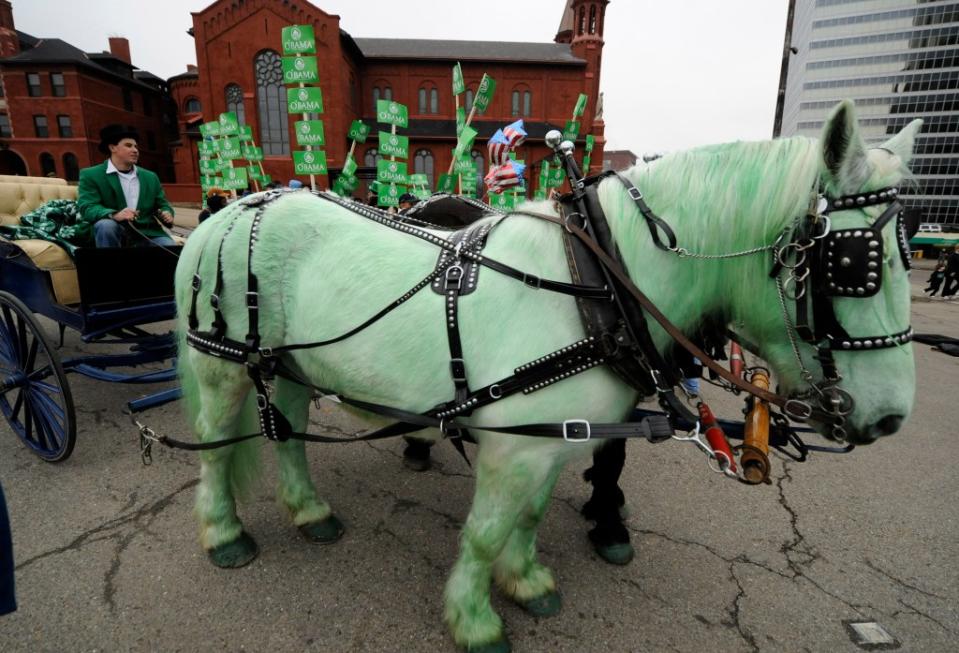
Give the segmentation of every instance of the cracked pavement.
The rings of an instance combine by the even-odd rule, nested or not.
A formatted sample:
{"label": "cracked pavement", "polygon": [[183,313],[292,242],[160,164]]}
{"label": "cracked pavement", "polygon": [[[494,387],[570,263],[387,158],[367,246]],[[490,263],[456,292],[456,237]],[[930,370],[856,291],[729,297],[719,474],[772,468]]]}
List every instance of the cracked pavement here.
{"label": "cracked pavement", "polygon": [[[135,431],[120,412],[124,402],[154,387],[115,386],[71,377],[77,406],[78,444],[70,460],[55,466],[37,460],[17,441],[5,423],[0,424],[0,479],[7,495],[13,528],[19,612],[0,618],[0,648],[4,651],[138,651],[251,650],[302,651],[456,651],[442,620],[442,592],[472,495],[472,472],[450,445],[434,447],[434,468],[417,475],[401,465],[402,441],[391,440],[361,445],[309,445],[309,456],[318,488],[347,526],[345,539],[330,547],[303,542],[276,503],[274,457],[263,448],[263,480],[238,509],[262,551],[250,566],[229,572],[212,567],[199,547],[192,505],[198,467],[194,453],[155,449],[153,466],[141,466]],[[959,527],[955,462],[959,449],[953,416],[959,361],[916,344],[919,384],[916,412],[901,434],[845,455],[813,454],[805,464],[774,454],[771,485],[751,487],[728,482],[708,470],[702,455],[683,443],[630,443],[623,485],[631,515],[627,523],[638,555],[626,568],[606,565],[591,550],[579,509],[589,495],[580,475],[589,461],[573,462],[560,479],[538,540],[541,561],[554,570],[565,603],[560,615],[534,620],[494,591],[494,600],[517,652],[668,651],[856,651],[844,622],[876,621],[908,651],[954,651],[959,637]],[[959,303],[918,301],[914,305],[915,331],[959,336]],[[311,415],[315,431],[338,435],[357,434],[363,426],[326,403]],[[177,405],[156,409],[146,417],[151,427],[175,437],[187,433]],[[737,416],[740,404],[713,391],[707,396],[717,414]],[[915,286],[929,275],[921,269],[913,278]],[[77,339],[68,335],[67,349],[75,351]]]}

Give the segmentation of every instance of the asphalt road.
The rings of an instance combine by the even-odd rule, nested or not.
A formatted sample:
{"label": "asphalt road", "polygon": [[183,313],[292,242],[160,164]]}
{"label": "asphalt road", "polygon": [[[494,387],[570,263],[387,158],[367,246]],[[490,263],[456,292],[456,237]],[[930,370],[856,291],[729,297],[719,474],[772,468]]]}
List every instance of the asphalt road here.
{"label": "asphalt road", "polygon": [[[442,587],[456,554],[458,530],[468,510],[472,489],[471,471],[449,446],[436,447],[434,469],[416,475],[400,465],[400,443],[313,446],[311,456],[315,480],[349,528],[341,543],[321,548],[302,541],[275,503],[273,457],[264,454],[264,482],[240,508],[246,527],[262,546],[259,558],[246,568],[227,572],[212,567],[198,545],[192,505],[198,467],[193,453],[157,451],[152,467],[141,466],[135,432],[119,412],[124,402],[149,388],[115,386],[77,378],[72,385],[78,406],[79,442],[71,459],[56,466],[39,461],[16,440],[6,423],[0,424],[0,475],[11,510],[20,611],[0,619],[0,651],[456,651],[442,619]],[[565,602],[557,617],[537,621],[496,594],[494,598],[517,652],[736,651],[858,651],[849,622],[877,622],[893,640],[885,646],[910,651],[956,651],[959,638],[959,484],[955,470],[959,447],[955,424],[959,360],[916,344],[919,384],[916,412],[901,434],[844,456],[819,454],[801,465],[776,456],[771,486],[745,487],[710,474],[701,455],[683,443],[632,444],[623,483],[632,512],[629,522],[638,557],[624,569],[606,565],[591,551],[578,510],[588,493],[579,476],[587,461],[566,470],[539,537],[540,558],[555,570]],[[915,330],[959,337],[959,302],[915,301]],[[314,412],[314,429],[351,434],[361,427],[327,407]],[[186,433],[177,405],[150,413],[149,424],[168,434]],[[723,416],[736,416],[738,404],[717,399],[715,391],[708,397]],[[72,338],[67,350],[88,349]],[[915,273],[914,288],[929,275]]]}

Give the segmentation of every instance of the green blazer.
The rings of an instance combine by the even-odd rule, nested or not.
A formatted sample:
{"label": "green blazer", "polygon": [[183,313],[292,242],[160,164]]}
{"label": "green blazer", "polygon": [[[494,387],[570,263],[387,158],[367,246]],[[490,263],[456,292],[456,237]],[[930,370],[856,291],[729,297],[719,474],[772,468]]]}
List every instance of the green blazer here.
{"label": "green blazer", "polygon": [[[81,170],[79,178],[77,205],[81,220],[92,225],[99,220],[110,217],[113,213],[126,208],[126,201],[117,174],[107,174],[107,162],[104,163]],[[154,173],[141,167],[137,167],[137,175],[140,187],[137,208],[140,214],[134,223],[138,230],[151,237],[161,236],[165,234],[154,217],[161,210],[168,211],[172,216],[174,212],[163,192],[158,176]]]}

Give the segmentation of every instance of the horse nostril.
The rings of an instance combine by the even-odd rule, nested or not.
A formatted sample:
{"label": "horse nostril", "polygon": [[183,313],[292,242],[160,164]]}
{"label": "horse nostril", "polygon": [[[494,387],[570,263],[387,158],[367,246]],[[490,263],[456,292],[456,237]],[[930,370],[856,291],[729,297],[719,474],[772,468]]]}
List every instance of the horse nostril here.
{"label": "horse nostril", "polygon": [[900,415],[887,415],[878,421],[875,426],[871,429],[873,433],[876,437],[890,435],[896,433],[899,429],[904,421],[904,417]]}

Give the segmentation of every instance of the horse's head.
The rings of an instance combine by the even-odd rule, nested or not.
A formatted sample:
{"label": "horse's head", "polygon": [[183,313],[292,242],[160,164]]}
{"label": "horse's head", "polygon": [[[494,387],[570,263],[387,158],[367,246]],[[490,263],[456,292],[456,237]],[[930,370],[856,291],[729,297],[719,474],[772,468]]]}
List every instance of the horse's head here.
{"label": "horse's head", "polygon": [[[834,109],[824,127],[819,146],[821,153],[820,191],[829,203],[826,209],[820,200],[819,216],[794,243],[816,243],[806,252],[805,263],[794,270],[787,266],[781,278],[787,280],[786,296],[804,295],[790,302],[790,312],[797,327],[793,332],[803,365],[797,364],[792,342],[777,345],[782,391],[795,395],[805,394],[804,401],[822,411],[846,416],[842,427],[851,442],[867,443],[898,430],[912,411],[915,386],[915,372],[910,330],[910,285],[908,277],[908,246],[896,201],[898,187],[905,175],[921,120],[915,120],[883,145],[868,150],[860,133],[852,103],[846,100]],[[786,259],[794,266],[800,257],[798,246]],[[825,424],[816,425],[825,433],[831,432]],[[788,288],[790,275],[795,287]]]}

